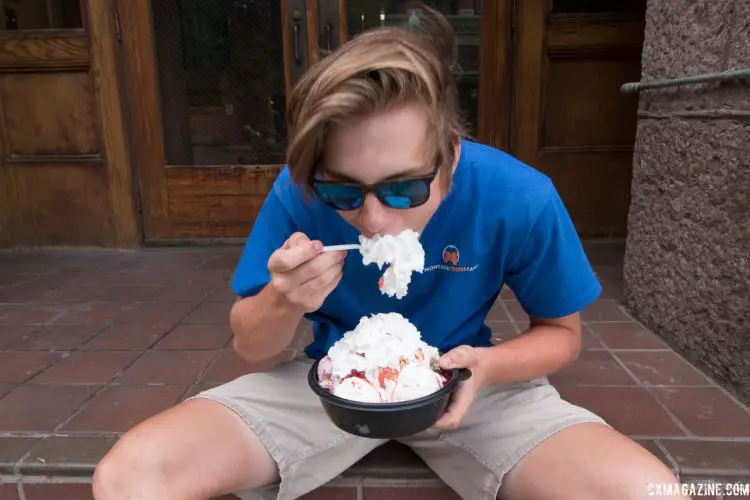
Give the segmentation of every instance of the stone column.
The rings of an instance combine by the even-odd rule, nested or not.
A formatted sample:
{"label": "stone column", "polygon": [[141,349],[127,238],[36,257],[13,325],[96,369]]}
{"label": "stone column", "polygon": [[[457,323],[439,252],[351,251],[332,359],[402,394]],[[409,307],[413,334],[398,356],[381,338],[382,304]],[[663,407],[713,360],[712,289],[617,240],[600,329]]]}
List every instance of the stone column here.
{"label": "stone column", "polygon": [[[700,367],[747,404],[750,399],[750,80],[641,91],[624,273],[626,303],[635,315],[685,357]],[[691,1],[687,0],[649,0],[647,9],[642,74],[644,80],[685,76],[750,67],[750,0]]]}

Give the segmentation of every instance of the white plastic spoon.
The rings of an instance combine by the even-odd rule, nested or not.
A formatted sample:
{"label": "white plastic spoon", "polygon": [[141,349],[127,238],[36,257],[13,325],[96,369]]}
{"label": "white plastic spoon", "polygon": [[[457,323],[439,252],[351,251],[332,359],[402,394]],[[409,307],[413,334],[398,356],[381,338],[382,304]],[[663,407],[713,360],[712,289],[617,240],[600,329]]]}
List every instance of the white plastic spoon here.
{"label": "white plastic spoon", "polygon": [[345,244],[341,245],[324,246],[321,252],[326,252],[346,250],[360,250],[360,244]]}

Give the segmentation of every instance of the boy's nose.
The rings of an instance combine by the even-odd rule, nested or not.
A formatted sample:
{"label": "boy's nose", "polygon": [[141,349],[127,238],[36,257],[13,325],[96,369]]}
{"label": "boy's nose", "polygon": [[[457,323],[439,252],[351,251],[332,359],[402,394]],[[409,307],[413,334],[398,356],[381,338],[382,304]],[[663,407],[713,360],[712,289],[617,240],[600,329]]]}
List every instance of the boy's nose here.
{"label": "boy's nose", "polygon": [[363,229],[372,235],[373,234],[381,232],[385,227],[387,222],[387,209],[377,198],[374,194],[368,192],[360,210],[360,221]]}

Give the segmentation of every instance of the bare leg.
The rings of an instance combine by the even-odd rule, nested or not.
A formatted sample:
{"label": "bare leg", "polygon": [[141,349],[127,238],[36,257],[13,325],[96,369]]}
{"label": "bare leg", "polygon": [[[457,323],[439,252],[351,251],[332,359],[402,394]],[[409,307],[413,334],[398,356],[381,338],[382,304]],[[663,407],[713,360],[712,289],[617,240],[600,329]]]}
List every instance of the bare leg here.
{"label": "bare leg", "polygon": [[[675,484],[678,480],[662,462],[642,447],[625,436],[603,425],[592,423],[584,423],[567,428],[550,437],[532,451],[507,474],[500,489],[499,498],[506,500],[588,499],[650,499],[648,484]],[[671,498],[688,498],[680,496]]]}
{"label": "bare leg", "polygon": [[125,434],[97,466],[93,481],[93,491],[96,500],[204,500],[227,493],[272,484],[280,480],[277,465],[264,446],[244,421],[232,411],[213,401],[197,399],[176,406],[143,422]]}

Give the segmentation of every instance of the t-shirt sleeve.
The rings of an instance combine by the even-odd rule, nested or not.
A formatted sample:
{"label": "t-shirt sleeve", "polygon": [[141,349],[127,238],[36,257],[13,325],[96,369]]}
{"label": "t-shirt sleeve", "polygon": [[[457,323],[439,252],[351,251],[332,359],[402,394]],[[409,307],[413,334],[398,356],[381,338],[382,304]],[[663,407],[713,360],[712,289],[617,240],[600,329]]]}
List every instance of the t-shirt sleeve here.
{"label": "t-shirt sleeve", "polygon": [[522,307],[531,316],[547,319],[563,317],[579,311],[591,304],[601,294],[601,286],[591,267],[574,226],[566,209],[554,186],[550,185],[550,190],[548,198],[532,227],[520,252],[511,263],[504,280],[513,291]]}
{"label": "t-shirt sleeve", "polygon": [[276,189],[271,189],[262,206],[254,223],[233,276],[232,283],[232,291],[238,296],[243,298],[257,294],[271,280],[267,267],[269,259],[273,252],[282,246],[287,239],[298,229],[292,218],[280,199]]}

